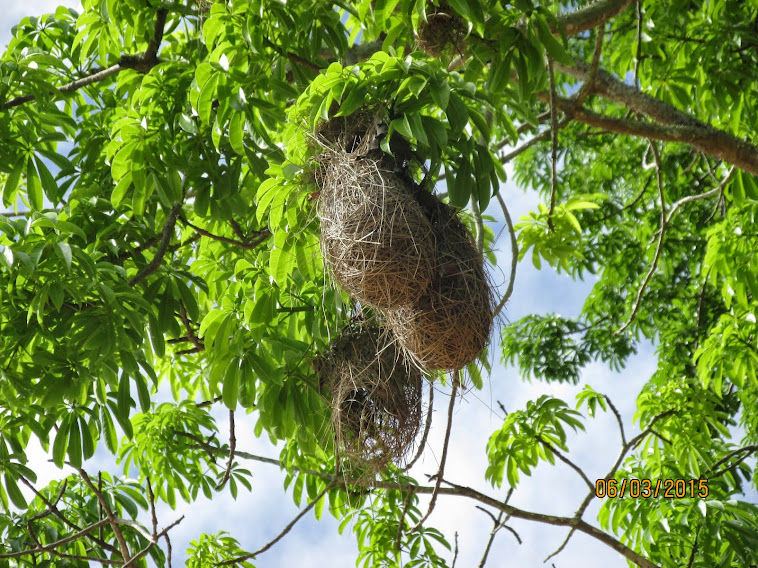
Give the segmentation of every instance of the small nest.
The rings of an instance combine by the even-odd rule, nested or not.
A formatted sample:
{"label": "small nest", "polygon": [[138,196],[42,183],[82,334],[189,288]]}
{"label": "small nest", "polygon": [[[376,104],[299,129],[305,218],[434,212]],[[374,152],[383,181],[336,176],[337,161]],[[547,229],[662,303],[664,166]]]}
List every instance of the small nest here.
{"label": "small nest", "polygon": [[329,351],[316,359],[313,364],[320,376],[321,390],[331,393],[332,420],[340,454],[354,466],[370,473],[378,473],[390,463],[402,465],[417,436],[421,423],[422,373],[406,361],[402,350],[398,349],[388,330],[369,324],[349,328],[334,342]]}
{"label": "small nest", "polygon": [[465,50],[465,38],[467,34],[466,24],[463,20],[446,2],[442,1],[439,7],[430,6],[436,11],[427,14],[427,20],[419,23],[416,40],[418,48],[433,57],[439,57],[447,48],[451,48],[455,53],[462,54]]}
{"label": "small nest", "polygon": [[321,224],[321,250],[335,280],[343,289],[360,302],[381,309],[396,308],[417,301],[431,283],[434,266],[434,244],[430,222],[412,196],[412,183],[382,164],[381,160],[365,156],[360,158],[339,150],[332,150],[322,157],[322,170],[319,175],[321,188],[318,210]]}
{"label": "small nest", "polygon": [[426,370],[457,370],[474,360],[488,343],[493,321],[493,295],[480,257],[469,231],[449,206],[429,194],[418,193],[432,222],[437,244],[437,264],[433,283],[420,300],[413,304],[386,312],[388,325],[394,332],[400,344],[420,367]]}

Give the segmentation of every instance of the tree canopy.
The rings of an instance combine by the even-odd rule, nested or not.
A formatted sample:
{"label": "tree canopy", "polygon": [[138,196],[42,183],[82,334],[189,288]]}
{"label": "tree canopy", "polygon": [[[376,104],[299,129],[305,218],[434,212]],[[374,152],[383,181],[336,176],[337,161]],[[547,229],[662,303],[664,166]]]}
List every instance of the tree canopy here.
{"label": "tree canopy", "polygon": [[[286,488],[305,513],[332,514],[357,537],[360,566],[447,566],[455,563],[451,537],[425,523],[437,500],[467,498],[491,512],[496,531],[512,518],[566,527],[567,540],[580,531],[640,567],[745,567],[758,564],[758,512],[754,457],[758,447],[758,167],[758,4],[753,0],[609,0],[562,2],[543,0],[287,0],[83,0],[82,8],[22,19],[0,61],[0,265],[0,562],[10,566],[170,565],[172,524],[160,525],[154,507],[252,488],[251,462],[267,462],[286,471]],[[538,313],[507,323],[476,360],[455,371],[426,371],[427,391],[445,392],[447,429],[462,388],[485,389],[493,357],[518,368],[525,380],[578,384],[591,361],[621,369],[643,343],[656,345],[657,367],[636,398],[638,435],[628,436],[614,400],[586,384],[575,401],[544,395],[509,413],[486,441],[488,493],[445,475],[446,444],[434,479],[414,480],[399,462],[370,473],[350,468],[335,443],[330,406],[314,363],[352,321],[381,317],[333,284],[319,248],[318,186],[322,133],[329,124],[360,123],[366,115],[376,119],[378,148],[420,192],[434,192],[460,213],[489,267],[497,247],[514,252],[496,315],[518,285],[517,262],[595,282],[578,318]],[[570,518],[514,507],[509,498],[541,462],[568,464],[587,486]],[[566,432],[584,430],[599,411],[616,416],[622,445],[604,479],[591,480],[570,455]],[[231,532],[196,536],[188,566],[252,566],[269,547],[245,551]],[[537,190],[543,203],[526,217],[512,220],[501,187],[510,174],[520,188]],[[63,480],[39,487],[26,450],[36,440],[57,466],[77,470]],[[235,423],[281,444],[278,459],[237,451]],[[104,446],[133,478],[88,470],[88,460]],[[210,411],[226,407],[231,431],[221,432]],[[603,499],[596,520],[585,515],[593,499]],[[492,231],[492,214],[506,221],[503,235]],[[158,390],[170,390],[174,401],[159,401]],[[423,452],[426,424],[415,443]]]}

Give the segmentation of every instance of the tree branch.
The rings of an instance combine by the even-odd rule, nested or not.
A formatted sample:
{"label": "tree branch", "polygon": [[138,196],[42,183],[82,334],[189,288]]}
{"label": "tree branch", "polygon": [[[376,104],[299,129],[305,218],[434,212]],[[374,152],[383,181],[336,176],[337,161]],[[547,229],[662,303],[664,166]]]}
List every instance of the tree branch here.
{"label": "tree branch", "polygon": [[77,540],[82,537],[104,525],[109,523],[109,519],[103,519],[79,531],[59,540],[47,545],[39,546],[35,549],[31,550],[26,550],[5,554],[0,554],[0,559],[4,559],[17,558],[26,555],[41,552],[50,552],[56,548]]}
{"label": "tree branch", "polygon": [[506,204],[499,191],[496,195],[503,211],[511,242],[511,252],[512,256],[511,263],[511,271],[507,288],[504,294],[493,313],[493,319],[497,317],[511,296],[514,288],[515,278],[519,252],[517,240],[511,217]]}
{"label": "tree branch", "polygon": [[110,524],[120,548],[122,558],[124,562],[129,562],[131,558],[126,542],[120,529],[118,521],[113,513],[102,492],[96,487],[95,487],[86,471],[80,467],[78,471],[84,482],[95,495],[98,501],[104,510],[106,517],[105,521]]}
{"label": "tree branch", "polygon": [[269,230],[267,228],[256,232],[254,236],[248,237],[243,240],[237,240],[211,233],[191,223],[183,217],[179,217],[179,220],[185,225],[193,229],[199,234],[218,241],[234,245],[246,250],[252,250],[258,247],[270,234]]}
{"label": "tree branch", "polygon": [[435,490],[432,494],[428,510],[424,517],[420,519],[414,528],[410,532],[412,533],[418,530],[433,512],[436,502],[439,490],[441,486],[446,462],[451,430],[453,414],[456,398],[457,390],[460,384],[460,370],[455,370],[453,376],[453,382],[450,401],[448,409],[447,425],[438,472],[436,476]]}
{"label": "tree branch", "polygon": [[403,468],[404,472],[409,470],[420,458],[426,445],[432,421],[434,388],[433,384],[429,381],[429,401],[423,434],[416,453],[412,460]]}
{"label": "tree branch", "polygon": [[[352,486],[400,491],[404,492],[413,491],[417,494],[434,494],[467,497],[516,518],[557,526],[573,527],[614,549],[641,568],[659,568],[659,567],[611,536],[585,522],[573,518],[550,515],[523,510],[499,501],[472,488],[442,481],[450,487],[420,486],[368,478],[351,478],[322,471],[310,470],[289,465],[286,469],[314,476],[336,484],[341,487]],[[236,453],[239,458],[273,465],[281,469],[286,467],[278,460],[241,451]],[[635,446],[648,432],[657,421],[675,412],[670,410],[656,416],[651,422],[650,426],[637,437],[628,444],[630,448]],[[218,455],[227,455],[222,448],[200,441],[199,446],[209,452]]]}
{"label": "tree branch", "polygon": [[[758,147],[704,123],[688,114],[621,81],[602,69],[598,69],[590,92],[604,97],[633,111],[646,116],[656,122],[650,123],[626,119],[612,118],[582,109],[576,109],[572,116],[573,105],[569,99],[559,98],[558,103],[560,109],[581,122],[614,132],[644,137],[660,141],[677,142],[689,144],[705,153],[723,160],[753,174],[758,175]],[[580,80],[588,81],[591,75],[591,67],[577,59],[575,65],[569,66],[556,61],[554,65],[557,70]],[[542,100],[548,100],[548,93],[541,93],[538,97]]]}
{"label": "tree branch", "polygon": [[551,444],[538,435],[537,440],[546,448],[552,452],[563,462],[574,470],[580,476],[591,491],[594,491],[595,487],[581,468],[564,455]]}
{"label": "tree branch", "polygon": [[[128,68],[134,69],[142,73],[146,73],[159,62],[157,53],[163,38],[164,30],[168,13],[167,9],[159,9],[156,13],[155,29],[153,39],[151,39],[145,52],[137,55],[130,55],[126,54],[121,57],[118,63],[104,69],[96,69],[86,76],[59,87],[56,93],[63,94],[73,92],[90,84],[102,81]],[[32,94],[17,97],[0,106],[0,110],[6,110],[35,100],[38,95]]]}
{"label": "tree branch", "polygon": [[650,141],[650,145],[655,159],[655,163],[657,180],[661,205],[659,238],[654,255],[653,261],[637,293],[629,318],[621,327],[614,332],[614,336],[622,333],[632,324],[641,305],[641,301],[645,291],[658,265],[661,256],[663,243],[668,223],[663,186],[661,157],[655,142]]}
{"label": "tree branch", "polygon": [[162,233],[161,240],[155,255],[151,262],[139,273],[129,281],[129,286],[134,286],[155,272],[160,266],[169,244],[173,235],[177,217],[181,211],[182,203],[178,202],[173,206],[168,215]]}
{"label": "tree branch", "polygon": [[[728,454],[723,458],[716,462],[709,470],[709,479],[713,479],[722,475],[731,469],[735,467],[754,453],[758,452],[758,445],[751,445],[736,449]],[[739,454],[744,454],[734,463],[729,466],[717,471],[717,468]]]}
{"label": "tree branch", "polygon": [[285,527],[280,534],[263,547],[255,552],[224,561],[219,564],[220,566],[237,564],[254,558],[268,550],[286,535],[304,515],[308,513],[328,491],[335,487],[335,483],[331,482]]}
{"label": "tree branch", "polygon": [[234,411],[230,409],[229,411],[230,429],[230,444],[229,457],[224,475],[222,479],[215,489],[221,490],[228,481],[230,477],[235,454],[236,444],[235,426],[234,415]]}
{"label": "tree branch", "polygon": [[583,8],[567,14],[557,17],[559,29],[554,31],[561,31],[567,36],[572,36],[602,25],[628,8],[635,0],[600,0]]}

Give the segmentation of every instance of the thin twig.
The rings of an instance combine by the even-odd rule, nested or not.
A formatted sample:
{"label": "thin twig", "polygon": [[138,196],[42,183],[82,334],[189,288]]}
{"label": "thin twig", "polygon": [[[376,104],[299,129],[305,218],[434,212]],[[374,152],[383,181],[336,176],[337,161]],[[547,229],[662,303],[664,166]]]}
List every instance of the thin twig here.
{"label": "thin twig", "polygon": [[589,489],[594,491],[595,487],[581,468],[564,455],[556,448],[551,444],[545,440],[539,435],[537,435],[537,439],[544,447],[548,449],[554,454],[563,462],[574,470],[582,478]]}
{"label": "thin twig", "polygon": [[424,429],[421,440],[418,446],[417,451],[413,458],[403,469],[404,472],[409,470],[420,458],[425,448],[427,441],[429,432],[431,427],[433,410],[434,390],[434,385],[430,381],[429,388],[429,403],[427,408],[427,412]]}
{"label": "thin twig", "polygon": [[456,530],[454,537],[454,544],[455,542],[454,550],[454,554],[452,562],[451,568],[455,568],[455,567],[457,560],[459,551],[458,540],[458,533]]}
{"label": "thin twig", "polygon": [[224,475],[221,481],[216,488],[218,490],[222,489],[228,481],[230,477],[235,455],[236,445],[234,411],[230,409],[229,411],[230,431],[230,444],[229,457]]}
{"label": "thin twig", "polygon": [[59,540],[49,544],[37,547],[36,549],[28,550],[24,550],[6,554],[0,554],[0,559],[4,559],[17,558],[25,555],[43,552],[49,552],[56,548],[77,540],[103,525],[109,523],[108,519],[103,519],[79,531]]}
{"label": "thin twig", "polygon": [[509,233],[511,242],[511,270],[508,285],[504,294],[493,313],[493,319],[497,317],[511,296],[513,291],[519,254],[518,244],[513,223],[506,204],[499,191],[496,196],[501,206]]}
{"label": "thin twig", "polygon": [[405,518],[410,507],[414,494],[412,490],[407,493],[408,494],[406,498],[398,524],[398,528],[396,536],[396,548],[399,552],[401,549],[401,544],[404,526],[405,522]]}
{"label": "thin twig", "polygon": [[160,538],[167,537],[169,531],[180,523],[181,523],[185,516],[183,515],[158,533],[155,539],[148,539],[148,545],[141,550],[131,559],[122,566],[122,568],[130,568],[135,565],[138,561],[148,553],[153,546],[155,546]]}
{"label": "thin twig", "polygon": [[161,264],[170,242],[173,235],[177,217],[181,211],[182,203],[178,202],[173,206],[168,215],[162,233],[161,241],[151,262],[139,273],[129,281],[129,286],[134,286],[158,270]]}
{"label": "thin twig", "polygon": [[[711,479],[718,477],[735,467],[754,453],[758,451],[758,445],[751,445],[736,449],[728,454],[723,458],[716,462],[709,470],[708,478]],[[739,454],[744,454],[738,460],[727,467],[717,471],[717,468]]]}
{"label": "thin twig", "polygon": [[270,234],[269,229],[258,230],[254,236],[245,238],[244,240],[238,240],[214,234],[193,224],[183,217],[179,217],[179,220],[185,225],[193,229],[199,234],[215,240],[236,246],[246,250],[252,250],[258,247]]}
{"label": "thin twig", "polygon": [[560,546],[543,560],[543,563],[547,563],[547,561],[561,553],[565,548],[576,530],[573,526],[569,531],[566,537]]}
{"label": "thin twig", "polygon": [[613,335],[617,335],[624,332],[633,322],[641,305],[642,298],[647,287],[653,275],[656,270],[661,256],[665,234],[668,224],[663,186],[661,157],[655,142],[650,140],[650,146],[654,156],[655,162],[657,181],[661,205],[659,238],[654,255],[653,261],[637,293],[629,318]]}
{"label": "thin twig", "polygon": [[475,239],[476,249],[483,260],[484,253],[484,234],[483,221],[481,212],[478,201],[474,195],[472,194],[470,201],[470,207],[474,218],[475,230]]}
{"label": "thin twig", "polygon": [[557,115],[555,103],[556,97],[556,89],[552,58],[548,54],[547,59],[547,64],[549,83],[549,101],[551,116],[550,120],[551,124],[551,186],[550,201],[547,222],[550,231],[554,230],[552,219],[556,203],[557,185],[557,157],[558,135]]}
{"label": "thin twig", "polygon": [[103,510],[106,516],[106,521],[110,524],[120,548],[122,558],[124,562],[128,562],[131,558],[127,544],[119,526],[118,520],[112,511],[105,498],[103,493],[93,484],[87,472],[83,469],[79,467],[78,471],[84,482],[95,495]]}
{"label": "thin twig", "polygon": [[205,350],[204,342],[199,338],[197,336],[192,327],[183,302],[180,301],[179,306],[179,318],[181,319],[186,331],[188,340],[194,345],[197,352]]}
{"label": "thin twig", "polygon": [[614,415],[615,415],[619,428],[622,445],[623,448],[627,444],[623,422],[620,413],[614,404],[611,400],[609,396],[603,394],[602,396],[604,397]]}
{"label": "thin twig", "polygon": [[636,0],[637,35],[636,39],[637,41],[634,70],[634,84],[637,89],[640,89],[639,71],[641,60],[642,29],[642,0]]}
{"label": "thin twig", "polygon": [[157,540],[158,528],[158,522],[155,507],[155,498],[151,483],[149,475],[146,480],[147,481],[147,485],[149,501],[152,523],[153,533],[152,531],[153,540]]}
{"label": "thin twig", "polygon": [[448,409],[448,417],[447,425],[438,472],[436,476],[435,490],[432,494],[427,512],[423,517],[410,532],[412,533],[419,529],[422,525],[429,517],[433,511],[435,506],[438,493],[442,483],[447,456],[451,431],[453,412],[456,400],[456,396],[460,381],[460,370],[455,370],[453,377],[453,382],[450,401]]}
{"label": "thin twig", "polygon": [[598,29],[596,40],[590,67],[589,77],[584,83],[574,99],[574,104],[575,108],[581,107],[592,89],[595,81],[599,64],[604,38],[604,26],[600,26]]}
{"label": "thin twig", "polygon": [[677,211],[681,206],[694,201],[711,197],[722,192],[731,179],[735,171],[735,166],[732,166],[726,176],[717,187],[704,193],[685,197],[674,203],[670,210],[666,221],[668,226]]}
{"label": "thin twig", "polygon": [[286,535],[304,515],[308,513],[318,502],[322,498],[336,485],[334,481],[325,487],[276,537],[263,547],[255,552],[224,561],[219,564],[220,566],[227,565],[233,565],[255,558],[259,555],[268,550]]}

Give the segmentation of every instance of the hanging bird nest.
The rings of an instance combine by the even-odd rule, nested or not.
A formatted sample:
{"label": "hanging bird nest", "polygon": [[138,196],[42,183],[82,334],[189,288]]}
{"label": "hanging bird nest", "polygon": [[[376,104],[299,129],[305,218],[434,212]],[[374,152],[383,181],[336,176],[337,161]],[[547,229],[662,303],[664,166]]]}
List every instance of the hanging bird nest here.
{"label": "hanging bird nest", "polygon": [[409,363],[388,330],[373,324],[362,324],[347,329],[332,345],[328,351],[317,358],[313,364],[319,375],[322,392],[329,393],[337,445],[341,456],[358,469],[373,474],[382,470],[390,463],[401,465],[412,447],[420,427],[422,415],[422,373]]}
{"label": "hanging bird nest", "polygon": [[321,170],[317,178],[320,188],[318,210],[321,224],[320,247],[335,281],[356,300],[374,307],[384,309],[394,308],[417,301],[432,281],[434,264],[434,244],[430,222],[412,196],[413,182],[384,163],[377,151],[361,156],[337,149],[328,151],[320,157]]}
{"label": "hanging bird nest", "polygon": [[419,23],[416,40],[418,48],[433,57],[439,57],[446,49],[451,48],[454,53],[461,55],[465,52],[465,40],[467,33],[467,27],[465,21],[450,7],[448,3],[442,0],[439,6],[429,5],[426,20]]}
{"label": "hanging bird nest", "polygon": [[488,343],[493,321],[493,294],[481,258],[469,231],[449,206],[428,193],[419,191],[418,195],[432,223],[437,245],[437,260],[434,280],[423,296],[414,304],[386,311],[388,325],[396,335],[400,344],[420,367],[426,370],[456,370],[473,361]]}

